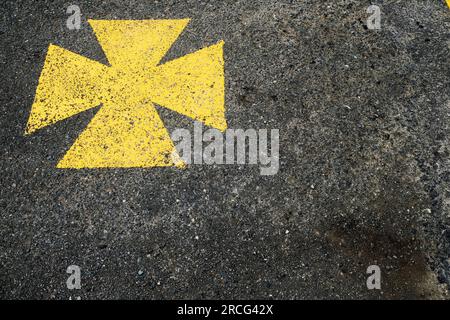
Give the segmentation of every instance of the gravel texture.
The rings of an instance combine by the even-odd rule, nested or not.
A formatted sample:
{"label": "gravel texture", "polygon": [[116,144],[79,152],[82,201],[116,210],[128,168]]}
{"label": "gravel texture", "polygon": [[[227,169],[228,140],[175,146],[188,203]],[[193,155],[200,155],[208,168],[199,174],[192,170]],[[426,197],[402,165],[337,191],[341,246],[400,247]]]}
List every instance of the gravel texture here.
{"label": "gravel texture", "polygon": [[[447,298],[450,281],[450,63],[450,9],[440,0],[330,1],[306,0],[141,1],[2,1],[0,5],[1,26],[0,147],[0,299],[201,299],[338,299]],[[280,172],[276,176],[260,177],[258,166],[192,166],[188,169],[67,170],[55,169],[57,163],[99,109],[91,110],[28,136],[23,135],[48,46],[50,42],[103,63],[108,63],[85,19],[193,19],[166,58],[166,62],[224,39],[226,71],[226,115],[230,128],[280,129]],[[382,291],[369,291],[366,286],[366,267],[375,264],[382,268]],[[74,32],[66,28],[68,4],[79,4],[83,15],[82,29]],[[194,126],[190,120],[161,108],[157,109],[168,129]],[[69,291],[66,287],[68,265],[79,265],[82,273],[82,290]],[[372,2],[382,9],[382,30],[367,29],[367,8]]]}

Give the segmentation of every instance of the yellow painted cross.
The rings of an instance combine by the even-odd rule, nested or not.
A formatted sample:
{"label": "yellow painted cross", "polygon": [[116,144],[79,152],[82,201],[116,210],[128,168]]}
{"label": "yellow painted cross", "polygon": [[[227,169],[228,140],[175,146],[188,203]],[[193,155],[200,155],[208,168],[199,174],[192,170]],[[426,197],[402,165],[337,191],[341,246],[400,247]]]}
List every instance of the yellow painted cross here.
{"label": "yellow painted cross", "polygon": [[188,19],[181,20],[146,20],[140,21],[118,20],[88,20],[111,66],[107,66],[54,45],[50,45],[25,133],[30,134],[37,130],[97,106],[103,105],[63,158],[58,164],[57,168],[131,168],[175,166],[184,167],[184,162],[174,160],[175,148],[167,130],[154,107],[157,104],[222,131],[227,128],[224,103],[224,75],[223,42],[203,49],[159,66],[161,60],[188,24]]}

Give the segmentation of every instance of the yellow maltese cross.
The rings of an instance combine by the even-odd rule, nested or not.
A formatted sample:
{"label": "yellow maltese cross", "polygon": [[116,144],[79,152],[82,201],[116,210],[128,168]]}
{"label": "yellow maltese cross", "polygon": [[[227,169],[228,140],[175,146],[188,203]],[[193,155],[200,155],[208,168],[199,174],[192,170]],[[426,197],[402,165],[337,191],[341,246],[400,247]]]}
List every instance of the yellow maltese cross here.
{"label": "yellow maltese cross", "polygon": [[227,129],[224,102],[224,76],[223,41],[211,46],[161,65],[159,63],[187,25],[190,19],[181,20],[144,20],[140,21],[120,20],[88,20],[109,62],[110,67],[50,44],[25,133],[30,134],[37,130],[92,108],[102,105],[94,117],[58,164],[57,168],[133,168],[174,166],[183,167],[184,163],[179,158],[169,134],[155,108],[154,103],[222,131]]}

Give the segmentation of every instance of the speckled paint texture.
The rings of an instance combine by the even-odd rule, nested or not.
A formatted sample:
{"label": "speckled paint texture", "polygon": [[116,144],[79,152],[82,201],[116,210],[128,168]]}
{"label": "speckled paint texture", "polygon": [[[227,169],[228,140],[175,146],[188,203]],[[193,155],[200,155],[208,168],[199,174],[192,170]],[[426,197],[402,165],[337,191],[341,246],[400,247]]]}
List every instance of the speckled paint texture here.
{"label": "speckled paint texture", "polygon": [[[0,298],[81,299],[308,299],[335,299],[448,298],[450,279],[450,138],[450,10],[443,0],[331,0],[247,0],[201,1],[197,0],[121,1],[14,1],[1,1],[0,58],[2,69],[0,115]],[[158,64],[162,66],[224,41],[225,117],[228,128],[280,129],[280,170],[276,176],[260,177],[259,166],[190,166],[186,171],[175,168],[86,169],[70,170],[56,168],[59,162],[92,122],[107,111],[92,95],[100,90],[86,90],[82,112],[24,136],[50,43],[78,55],[89,76],[113,65],[87,20],[177,20],[192,19]],[[193,130],[194,120],[170,109],[150,94],[149,103],[133,110],[161,120],[169,134],[178,127]],[[366,290],[367,266],[378,264],[382,272],[382,291]],[[81,30],[69,30],[66,26],[68,4],[79,4],[82,15]],[[67,266],[81,267],[82,290],[67,291]],[[367,29],[368,5],[379,4],[382,13],[381,30]],[[79,79],[85,85],[98,85],[96,79]]]}
{"label": "speckled paint texture", "polygon": [[89,21],[106,55],[111,66],[105,66],[53,45],[49,47],[26,130],[27,135],[46,126],[65,119],[101,104],[102,108],[93,119],[56,167],[63,169],[104,168],[140,168],[176,166],[172,159],[177,152],[166,129],[153,104],[155,102],[172,110],[213,127],[222,130],[226,129],[224,98],[224,77],[223,42],[158,67],[158,64],[187,25],[189,19],[179,20],[93,20]]}

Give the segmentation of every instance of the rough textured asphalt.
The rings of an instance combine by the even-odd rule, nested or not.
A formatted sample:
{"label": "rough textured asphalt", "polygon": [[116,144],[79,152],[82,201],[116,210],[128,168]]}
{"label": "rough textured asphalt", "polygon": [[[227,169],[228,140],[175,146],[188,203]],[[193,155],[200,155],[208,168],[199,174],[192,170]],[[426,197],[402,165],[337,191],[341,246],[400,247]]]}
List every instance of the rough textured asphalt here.
{"label": "rough textured asphalt", "polygon": [[[450,282],[450,77],[450,11],[441,0],[368,1],[344,0],[325,1],[307,0],[288,1],[260,0],[216,1],[173,0],[169,1],[4,1],[0,3],[1,20],[0,153],[0,297],[4,299],[195,299],[322,299],[447,298]],[[261,178],[258,166],[193,166],[184,171],[173,169],[119,170],[57,170],[56,164],[98,109],[92,110],[25,137],[24,132],[48,45],[53,43],[105,64],[106,59],[85,19],[171,19],[188,17],[193,20],[165,59],[170,60],[225,39],[227,121],[231,128],[279,128],[281,137],[281,165],[279,175]],[[76,3],[82,8],[83,28],[74,32],[65,27],[67,5]],[[382,291],[368,291],[366,285],[366,268],[374,263],[382,268]],[[367,7],[372,3],[380,5],[383,13],[380,32],[366,29]],[[67,267],[74,264],[82,268],[82,290],[66,290]],[[193,126],[191,121],[166,110],[158,109],[168,129]]]}

